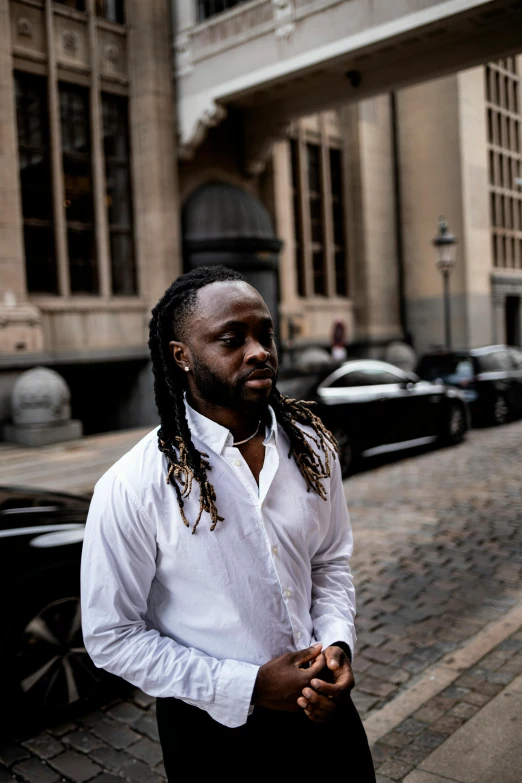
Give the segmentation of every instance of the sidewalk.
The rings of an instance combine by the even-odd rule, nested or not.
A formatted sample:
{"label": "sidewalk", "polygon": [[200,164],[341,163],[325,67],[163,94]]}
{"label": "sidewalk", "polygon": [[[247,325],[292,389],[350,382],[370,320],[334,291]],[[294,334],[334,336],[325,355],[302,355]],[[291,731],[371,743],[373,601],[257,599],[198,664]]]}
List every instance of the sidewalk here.
{"label": "sidewalk", "polygon": [[[372,750],[377,774],[377,783],[390,783],[397,781],[412,783],[520,783],[522,779],[522,627],[499,643],[467,669],[460,672],[449,686],[438,691],[373,744]],[[440,678],[441,664],[424,675],[420,690]],[[369,715],[366,723],[370,736],[376,713]],[[394,709],[394,701],[384,708],[391,715]]]}

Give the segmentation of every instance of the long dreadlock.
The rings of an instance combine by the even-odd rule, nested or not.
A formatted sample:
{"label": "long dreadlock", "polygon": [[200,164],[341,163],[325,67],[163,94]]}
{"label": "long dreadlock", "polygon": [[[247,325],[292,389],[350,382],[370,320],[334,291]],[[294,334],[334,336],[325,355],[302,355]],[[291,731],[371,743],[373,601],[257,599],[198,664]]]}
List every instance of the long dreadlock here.
{"label": "long dreadlock", "polygon": [[[204,511],[210,515],[211,532],[223,518],[218,515],[215,491],[208,478],[208,473],[211,469],[207,454],[198,451],[194,446],[186,417],[184,395],[187,387],[185,378],[173,359],[169,345],[172,340],[182,341],[189,318],[196,305],[198,290],[214,282],[245,281],[240,274],[223,266],[207,266],[198,268],[178,278],[169,288],[153,310],[149,326],[149,346],[152,362],[155,398],[160,420],[158,436],[158,448],[166,456],[168,467],[166,479],[175,489],[182,519],[186,527],[190,526],[184,511],[184,501],[190,494],[194,480],[199,484],[200,494],[199,512],[191,527],[194,534]],[[269,400],[277,420],[290,440],[289,458],[293,456],[305,481],[308,492],[312,491],[326,501],[326,490],[323,482],[331,473],[330,458],[336,454],[337,445],[333,436],[307,406],[312,403],[301,402],[285,397],[274,387]],[[314,435],[306,435],[298,424],[311,426]]]}

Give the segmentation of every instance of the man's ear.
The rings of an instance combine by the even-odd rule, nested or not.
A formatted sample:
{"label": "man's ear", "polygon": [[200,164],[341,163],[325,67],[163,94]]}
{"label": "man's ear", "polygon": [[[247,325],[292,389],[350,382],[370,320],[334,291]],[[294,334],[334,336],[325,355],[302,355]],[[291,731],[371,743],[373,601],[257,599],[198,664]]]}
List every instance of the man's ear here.
{"label": "man's ear", "polygon": [[191,359],[190,350],[186,344],[178,341],[170,341],[169,346],[174,360],[177,365],[183,372],[187,371],[187,367],[191,370]]}

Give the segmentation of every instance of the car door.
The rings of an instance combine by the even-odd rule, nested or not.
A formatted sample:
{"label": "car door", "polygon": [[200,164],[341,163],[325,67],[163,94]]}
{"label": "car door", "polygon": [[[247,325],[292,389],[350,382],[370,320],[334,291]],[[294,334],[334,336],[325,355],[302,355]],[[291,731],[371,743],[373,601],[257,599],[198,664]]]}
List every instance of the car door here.
{"label": "car door", "polygon": [[515,348],[509,350],[512,365],[513,381],[513,387],[514,411],[518,413],[522,412],[522,350]]}
{"label": "car door", "polygon": [[345,432],[356,442],[358,451],[362,452],[383,442],[386,430],[389,425],[386,413],[386,392],[375,381],[375,374],[368,370],[364,363],[354,362],[337,369],[318,386],[317,393],[324,411],[323,416],[327,425],[333,431],[340,430]]}

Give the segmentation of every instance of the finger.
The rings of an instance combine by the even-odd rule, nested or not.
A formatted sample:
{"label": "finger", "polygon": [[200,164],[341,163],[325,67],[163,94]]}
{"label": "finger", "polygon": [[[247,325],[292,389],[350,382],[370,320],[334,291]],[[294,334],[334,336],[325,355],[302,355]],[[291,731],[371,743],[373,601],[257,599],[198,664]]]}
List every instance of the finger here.
{"label": "finger", "polygon": [[345,653],[341,648],[333,646],[334,647],[328,647],[324,652],[326,660],[327,665],[330,670],[334,671],[341,667],[341,666],[346,659]]}
{"label": "finger", "polygon": [[304,697],[307,702],[307,708],[311,711],[321,711],[329,714],[334,711],[336,707],[336,703],[332,700],[325,696],[321,695],[309,688],[305,688],[303,692]]}
{"label": "finger", "polygon": [[351,670],[342,672],[333,684],[327,683],[316,678],[312,679],[310,684],[319,694],[335,699],[347,692],[351,691],[354,685],[354,679]]}
{"label": "finger", "polygon": [[296,663],[300,665],[307,662],[311,661],[317,658],[318,655],[321,654],[322,647],[322,643],[318,643],[308,648],[297,652],[294,658]]}
{"label": "finger", "polygon": [[305,713],[307,713],[310,718],[314,718],[323,721],[328,720],[332,717],[333,713],[336,708],[336,703],[332,701],[328,701],[328,706],[324,708],[320,705],[309,702],[306,708],[304,708]]}
{"label": "finger", "polygon": [[302,670],[306,674],[307,684],[309,683],[311,678],[316,677],[324,669],[326,665],[326,661],[324,655],[321,653],[314,661],[309,668]]}

